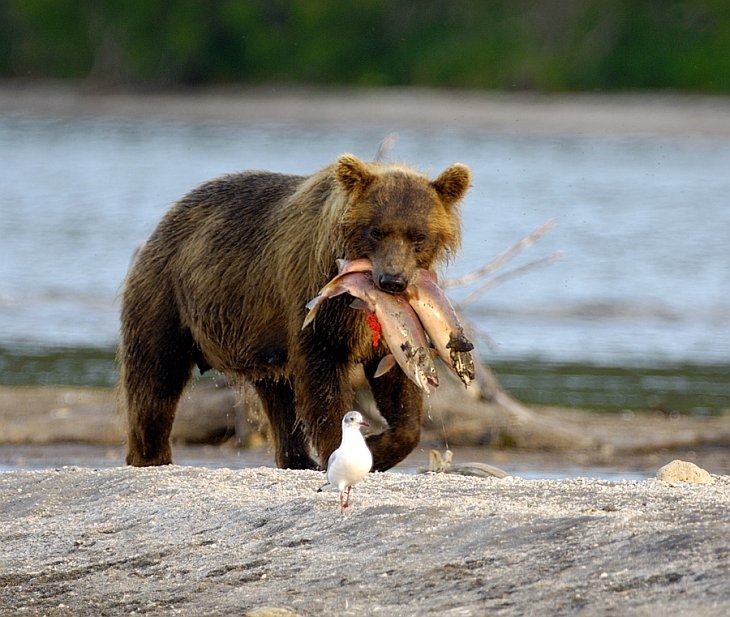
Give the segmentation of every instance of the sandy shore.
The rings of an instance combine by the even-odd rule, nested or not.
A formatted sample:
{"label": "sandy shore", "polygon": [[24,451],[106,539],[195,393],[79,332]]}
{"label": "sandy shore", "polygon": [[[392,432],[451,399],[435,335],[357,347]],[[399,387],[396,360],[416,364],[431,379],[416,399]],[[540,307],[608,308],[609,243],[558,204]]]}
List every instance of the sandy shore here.
{"label": "sandy shore", "polygon": [[[423,442],[395,473],[373,474],[357,487],[349,516],[339,515],[336,492],[317,493],[325,475],[251,466],[273,464],[266,446],[253,450],[223,446],[174,446],[175,458],[187,465],[153,469],[122,468],[123,452],[111,391],[57,388],[0,388],[0,434],[15,439],[0,446],[0,463],[58,465],[58,469],[0,471],[0,615],[218,615],[222,614],[289,615],[484,615],[724,615],[730,598],[727,585],[730,527],[730,475],[715,475],[713,484],[666,483],[651,479],[611,482],[595,479],[544,480],[480,478],[440,474],[414,475],[415,468],[428,462],[428,444]],[[715,473],[727,473],[726,418],[662,418],[638,415],[629,418],[552,410],[550,417],[604,435],[642,437],[638,448],[596,454],[578,447],[543,450],[476,448],[457,451],[455,462],[481,461],[523,474],[553,470],[596,473],[596,463],[610,466],[614,477],[647,477],[674,457],[690,458]],[[667,434],[682,448],[649,447],[645,437]]]}
{"label": "sandy shore", "polygon": [[[259,468],[239,471],[170,467],[154,469],[117,468],[101,470],[68,468],[52,471],[0,473],[0,542],[0,615],[188,615],[253,614],[340,615],[718,615],[725,615],[730,604],[729,568],[730,544],[730,477],[714,477],[714,484],[676,484],[651,480],[635,482],[495,480],[446,475],[373,474],[357,487],[349,515],[339,514],[336,492],[317,492],[324,474]],[[263,607],[283,608],[290,612],[262,612]]]}
{"label": "sandy shore", "polygon": [[101,116],[127,118],[158,118],[177,122],[194,121],[219,121],[228,123],[357,126],[377,126],[385,132],[406,129],[430,129],[435,125],[462,130],[479,130],[500,132],[566,134],[618,134],[730,136],[730,100],[726,97],[662,94],[572,94],[560,95],[512,94],[468,91],[443,91],[414,88],[366,89],[319,89],[274,85],[244,88],[238,87],[168,92],[134,92],[100,89],[84,83],[66,82],[0,81],[0,112],[60,116]]}
{"label": "sandy shore", "polygon": [[[15,439],[0,445],[0,464],[59,464],[59,469],[0,471],[0,615],[218,615],[222,614],[289,615],[625,615],[725,615],[730,598],[727,580],[730,568],[730,475],[715,475],[713,484],[667,483],[652,479],[609,481],[594,479],[532,480],[515,477],[503,479],[412,473],[428,461],[428,443],[421,444],[398,473],[373,474],[357,487],[349,516],[339,514],[336,492],[316,492],[325,479],[321,472],[285,471],[250,464],[271,465],[271,454],[265,447],[246,452],[244,470],[233,446],[174,446],[176,459],[189,465],[150,469],[121,467],[123,451],[110,391],[55,388],[0,388],[0,434]],[[596,463],[613,466],[613,477],[647,477],[673,458],[688,457],[716,474],[727,474],[726,419],[636,417],[624,418],[552,410],[550,418],[607,436],[642,437],[632,449],[599,453],[569,446],[551,451],[483,448],[457,451],[458,464],[478,460],[521,473],[533,470],[596,471]],[[665,434],[673,437],[662,447],[648,447],[647,437]]]}

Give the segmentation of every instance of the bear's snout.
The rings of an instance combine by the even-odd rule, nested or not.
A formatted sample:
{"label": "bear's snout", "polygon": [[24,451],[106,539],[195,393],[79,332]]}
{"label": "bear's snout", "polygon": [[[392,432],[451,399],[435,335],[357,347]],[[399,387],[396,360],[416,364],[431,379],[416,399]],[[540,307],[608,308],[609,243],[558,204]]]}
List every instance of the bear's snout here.
{"label": "bear's snout", "polygon": [[408,283],[404,274],[400,273],[395,274],[387,273],[383,273],[378,277],[377,284],[382,290],[391,293],[401,293],[405,291]]}

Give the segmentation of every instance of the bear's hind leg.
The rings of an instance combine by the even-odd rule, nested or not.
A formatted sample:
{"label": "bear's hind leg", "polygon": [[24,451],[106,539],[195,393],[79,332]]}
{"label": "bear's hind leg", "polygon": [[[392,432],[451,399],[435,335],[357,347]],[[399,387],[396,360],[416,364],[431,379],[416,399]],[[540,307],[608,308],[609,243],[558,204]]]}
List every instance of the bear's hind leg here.
{"label": "bear's hind leg", "polygon": [[135,466],[150,466],[170,464],[172,460],[170,437],[178,401],[191,376],[192,370],[192,338],[172,324],[156,337],[136,324],[128,324],[123,329],[123,339],[121,349],[121,380],[128,425],[127,464]]}
{"label": "bear's hind leg", "polygon": [[293,389],[289,381],[282,379],[266,379],[255,382],[255,388],[261,400],[271,428],[275,449],[275,461],[278,468],[301,469],[318,469],[317,465],[308,454],[306,437],[303,425],[297,421],[296,415]]}

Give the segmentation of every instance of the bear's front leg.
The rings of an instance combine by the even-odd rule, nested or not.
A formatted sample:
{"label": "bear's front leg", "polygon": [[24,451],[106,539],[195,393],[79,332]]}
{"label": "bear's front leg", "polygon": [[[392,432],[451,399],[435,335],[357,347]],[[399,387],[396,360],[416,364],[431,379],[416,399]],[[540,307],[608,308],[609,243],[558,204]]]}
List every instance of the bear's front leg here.
{"label": "bear's front leg", "polygon": [[317,465],[308,454],[304,428],[296,419],[293,387],[286,379],[266,379],[255,382],[255,387],[269,421],[275,448],[275,462],[279,468],[300,469],[317,469]]}
{"label": "bear's front leg", "polygon": [[380,359],[376,358],[364,366],[366,376],[379,411],[389,424],[389,428],[383,433],[369,437],[367,443],[373,455],[373,471],[385,471],[400,462],[413,451],[420,441],[423,404],[423,398],[420,390],[397,366],[376,379],[373,375]]}
{"label": "bear's front leg", "polygon": [[307,436],[318,455],[320,466],[325,469],[330,455],[339,445],[341,440],[341,421],[346,412],[352,409],[354,395],[350,382],[350,351],[345,341],[337,341],[335,337],[322,335],[310,336],[306,333],[302,338],[302,343],[294,369],[295,373],[294,378],[297,417],[305,424]]}

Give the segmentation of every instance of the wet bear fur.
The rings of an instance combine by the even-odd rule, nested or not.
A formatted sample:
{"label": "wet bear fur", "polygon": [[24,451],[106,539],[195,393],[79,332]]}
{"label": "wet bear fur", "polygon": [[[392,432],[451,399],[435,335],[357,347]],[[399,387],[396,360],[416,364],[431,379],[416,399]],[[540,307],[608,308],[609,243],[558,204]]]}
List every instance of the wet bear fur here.
{"label": "wet bear fur", "polygon": [[470,170],[462,164],[451,165],[433,181],[407,166],[364,162],[346,153],[331,165],[308,177],[254,170],[225,176],[200,185],[172,206],[138,254],[125,281],[122,297],[120,359],[122,401],[128,421],[128,464],[139,466],[171,464],[170,434],[178,402],[196,364],[202,369],[215,368],[235,383],[245,381],[254,385],[271,426],[276,465],[288,468],[318,468],[313,453],[323,465],[339,444],[341,419],[352,406],[351,368],[361,362],[379,411],[389,425],[385,432],[367,438],[376,470],[387,470],[408,455],[419,442],[423,401],[418,388],[397,368],[374,380],[373,373],[386,350],[382,344],[374,349],[363,311],[352,309],[347,294],[324,303],[313,323],[302,330],[306,304],[337,271],[336,259],[371,258],[374,280],[384,291],[401,292],[420,268],[432,268],[444,262],[460,245],[459,202],[471,183]]}

